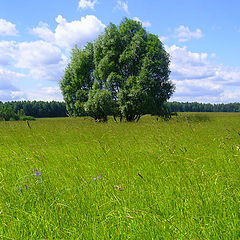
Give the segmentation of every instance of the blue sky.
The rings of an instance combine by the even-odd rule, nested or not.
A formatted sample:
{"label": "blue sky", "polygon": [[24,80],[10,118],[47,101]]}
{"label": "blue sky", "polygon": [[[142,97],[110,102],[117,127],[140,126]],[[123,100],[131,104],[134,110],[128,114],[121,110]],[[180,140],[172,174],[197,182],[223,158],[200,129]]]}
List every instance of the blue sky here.
{"label": "blue sky", "polygon": [[57,0],[27,0],[23,2],[18,0],[1,0],[0,5],[0,101],[23,100],[62,100],[61,94],[58,83],[62,76],[70,55],[71,48],[76,44],[81,48],[89,41],[94,41],[110,22],[117,24],[125,17],[141,21],[144,27],[150,32],[158,35],[171,57],[171,73],[170,78],[176,85],[176,91],[170,101],[191,101],[217,103],[240,102],[240,64],[239,60],[240,46],[240,20],[239,16],[240,2],[236,0],[222,1],[213,0],[209,1],[203,0],[150,0],[146,1],[140,0]]}

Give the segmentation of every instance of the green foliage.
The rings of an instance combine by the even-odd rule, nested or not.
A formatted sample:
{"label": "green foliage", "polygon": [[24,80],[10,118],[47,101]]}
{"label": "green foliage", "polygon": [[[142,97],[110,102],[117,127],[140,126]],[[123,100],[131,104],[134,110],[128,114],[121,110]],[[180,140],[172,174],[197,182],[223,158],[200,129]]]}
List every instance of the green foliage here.
{"label": "green foliage", "polygon": [[6,105],[2,104],[1,106],[0,104],[0,120],[6,121],[10,121],[25,120],[35,120],[35,118],[30,116],[26,116],[23,110],[23,109],[18,110],[17,114],[12,108]]}
{"label": "green foliage", "polygon": [[0,107],[0,120],[8,121],[11,120],[19,120],[19,117],[14,111],[11,107],[8,107],[4,105],[3,105],[1,106]]}
{"label": "green foliage", "polygon": [[68,111],[71,116],[79,116],[84,115],[85,111],[84,110],[84,105],[86,101],[87,103],[89,90],[92,88],[93,82],[93,70],[94,66],[93,59],[93,44],[89,43],[84,50],[78,49],[77,46],[72,50],[72,54],[70,62],[66,68],[64,75],[60,84],[66,106]]}
{"label": "green foliage", "polygon": [[[14,110],[15,114],[19,115],[19,111],[23,111],[26,116],[32,116],[36,118],[51,117],[66,117],[67,113],[66,106],[64,102],[51,101],[52,102],[36,101],[13,101],[4,103],[0,102],[0,110],[4,106],[13,110]],[[218,104],[206,104],[193,102],[191,103],[172,102],[168,102],[156,109],[154,112],[161,111],[160,115],[165,119],[169,119],[169,115],[173,115],[173,112],[236,112],[240,112],[240,103]],[[112,114],[116,116],[120,115],[120,106],[116,104],[118,104],[119,100],[126,95],[130,95],[122,90],[120,94],[115,90],[120,88],[124,79],[119,75],[111,73],[108,78],[106,88],[111,94],[113,101],[112,102],[111,111],[107,111],[107,115]],[[126,111],[125,106],[121,111]],[[118,95],[118,103],[116,100]],[[142,103],[139,100],[138,104]],[[158,115],[157,113],[152,115]]]}
{"label": "green foliage", "polygon": [[113,106],[111,95],[112,94],[108,91],[104,89],[99,89],[96,87],[93,88],[93,89],[89,91],[88,101],[85,104],[85,109],[87,113],[88,111],[89,116],[93,117],[96,121],[100,121],[103,122],[107,121],[107,114],[110,113]]}
{"label": "green foliage", "polygon": [[168,102],[164,105],[167,107],[173,112],[240,112],[240,103],[234,102],[236,103],[220,104],[213,104],[207,103],[207,104],[195,102]]}
{"label": "green foliage", "polygon": [[[155,35],[147,33],[139,22],[125,18],[121,23],[119,27],[111,23],[105,30],[104,34],[100,35],[94,43],[90,43],[82,50],[75,47],[72,52],[71,60],[66,69],[60,85],[69,114],[73,116],[80,116],[86,114],[103,119],[103,112],[116,116],[123,117],[128,121],[138,120],[143,115],[148,113],[161,116],[164,102],[169,99],[175,89],[169,78],[170,71],[169,68],[169,56],[158,37]],[[106,95],[111,96],[110,103],[111,107],[107,106],[100,106],[100,104],[106,104],[105,100],[100,100],[100,95],[106,99]],[[94,82],[98,87],[98,91],[92,91]],[[100,115],[100,109],[105,109]]]}
{"label": "green foliage", "polygon": [[32,120],[36,120],[36,118],[32,116],[22,116],[18,119],[24,121],[29,120],[34,121]]}
{"label": "green foliage", "polygon": [[[22,121],[0,122],[0,239],[106,239],[143,239],[184,240],[188,239],[231,240],[239,239],[240,229],[239,211],[240,207],[240,179],[239,175],[240,169],[239,159],[240,153],[240,113],[181,113],[168,121],[156,121],[156,117],[143,116],[137,125],[127,121],[116,125],[110,117],[108,124],[97,124],[89,117],[40,119],[31,123],[31,129]],[[194,115],[208,116],[209,121],[198,120]]]}
{"label": "green foliage", "polygon": [[[32,116],[36,118],[49,117],[66,117],[67,115],[66,107],[64,102],[50,101],[52,102],[36,101],[14,101],[10,102],[0,103],[0,109],[2,105],[13,110],[18,115],[24,114],[23,113],[28,116]],[[20,112],[18,111],[22,111],[22,113]]]}

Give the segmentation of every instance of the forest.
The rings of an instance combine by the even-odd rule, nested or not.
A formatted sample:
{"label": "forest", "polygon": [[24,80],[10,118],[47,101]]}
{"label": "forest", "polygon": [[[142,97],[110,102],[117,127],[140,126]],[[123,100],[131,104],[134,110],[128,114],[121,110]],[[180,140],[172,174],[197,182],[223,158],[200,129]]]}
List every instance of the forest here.
{"label": "forest", "polygon": [[[7,115],[12,115],[4,120],[10,120],[11,116],[19,113],[23,115],[30,116],[37,118],[63,117],[69,116],[67,112],[66,107],[64,102],[52,101],[48,102],[44,101],[13,101],[9,102],[0,102],[0,119]],[[217,104],[190,102],[168,102],[164,105],[172,112],[240,112],[240,103]],[[18,118],[13,120],[19,120]]]}
{"label": "forest", "polygon": [[66,107],[64,102],[50,101],[52,102],[38,101],[12,101],[10,102],[6,102],[4,103],[0,102],[0,119],[10,120],[12,117],[12,120],[20,120],[16,114],[19,115],[19,113],[23,115],[30,116],[37,118],[61,117],[66,117],[67,115]]}
{"label": "forest", "polygon": [[170,110],[172,112],[240,112],[240,103],[235,102],[235,103],[222,104],[224,103],[218,104],[203,103],[193,102],[167,102],[166,105]]}

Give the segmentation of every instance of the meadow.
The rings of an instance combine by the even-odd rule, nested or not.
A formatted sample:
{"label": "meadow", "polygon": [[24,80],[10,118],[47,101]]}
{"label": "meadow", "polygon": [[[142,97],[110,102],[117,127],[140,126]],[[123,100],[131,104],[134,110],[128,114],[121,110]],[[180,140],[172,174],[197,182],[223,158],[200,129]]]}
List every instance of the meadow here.
{"label": "meadow", "polygon": [[95,123],[91,118],[63,118],[39,119],[30,122],[31,130],[25,122],[0,122],[0,239],[212,239],[240,239],[240,113],[184,113],[167,121],[158,120],[154,117],[143,116],[138,123],[116,123],[111,119],[106,123]]}

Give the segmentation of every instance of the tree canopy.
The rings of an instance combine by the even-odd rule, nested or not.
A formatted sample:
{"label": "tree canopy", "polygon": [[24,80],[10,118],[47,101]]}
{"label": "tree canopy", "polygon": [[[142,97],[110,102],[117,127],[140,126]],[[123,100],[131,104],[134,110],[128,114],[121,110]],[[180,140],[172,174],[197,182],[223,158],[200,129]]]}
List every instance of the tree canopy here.
{"label": "tree canopy", "polygon": [[10,102],[0,103],[0,118],[9,119],[11,119],[8,117],[6,117],[6,112],[10,112],[12,114],[7,114],[7,116],[11,116],[12,119],[15,113],[15,115],[22,111],[23,111],[25,115],[30,116],[37,117],[35,118],[50,117],[65,117],[67,116],[66,112],[66,107],[64,102],[50,101],[52,102],[36,101],[12,101]]}
{"label": "tree canopy", "polygon": [[92,116],[95,120],[106,121],[108,114],[122,118],[123,117],[128,121],[138,120],[143,114],[163,115],[165,107],[164,102],[169,99],[174,90],[174,86],[169,79],[170,72],[169,67],[170,59],[161,42],[157,36],[146,31],[139,22],[125,18],[118,27],[111,23],[97,39],[94,43],[88,43],[83,49],[79,49],[77,46],[73,49],[70,61],[61,80],[60,85],[67,109],[70,115],[75,116],[80,116],[86,114]]}
{"label": "tree canopy", "polygon": [[[10,120],[25,119],[25,115],[32,116],[37,118],[50,117],[67,117],[66,111],[66,107],[64,102],[59,102],[53,101],[49,102],[39,101],[14,101],[2,103],[0,100],[0,120]],[[240,112],[240,103],[217,104],[190,102],[167,102],[163,104],[172,112]],[[100,114],[100,116],[95,116],[100,119],[102,117],[101,112],[101,104],[94,105],[90,104],[91,108],[90,110],[95,114]],[[108,98],[101,98],[106,100],[107,104],[103,106],[109,108],[111,103],[112,105],[112,100]],[[90,96],[90,100],[94,95],[94,99],[100,95],[98,94],[94,94]],[[103,90],[98,92],[100,93],[106,91]],[[94,111],[96,107],[98,111]],[[103,114],[105,111],[103,107]],[[100,103],[100,101],[95,101]],[[91,102],[91,100],[88,101]]]}

